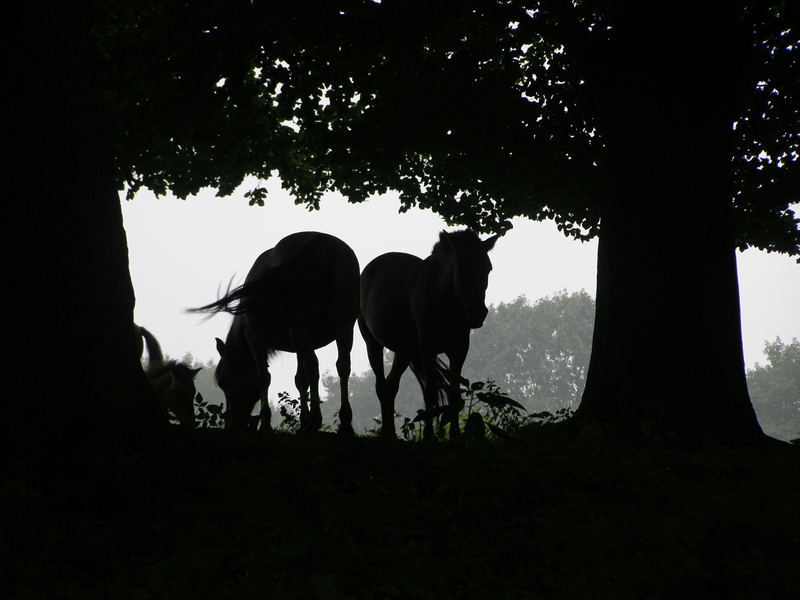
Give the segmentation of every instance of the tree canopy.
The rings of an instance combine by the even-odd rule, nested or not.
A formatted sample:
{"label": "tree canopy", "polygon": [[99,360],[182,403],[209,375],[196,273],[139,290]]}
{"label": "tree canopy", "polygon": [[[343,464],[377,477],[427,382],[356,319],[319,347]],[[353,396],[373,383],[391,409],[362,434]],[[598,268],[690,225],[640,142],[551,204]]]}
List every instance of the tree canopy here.
{"label": "tree canopy", "polygon": [[[697,113],[722,111],[731,133],[727,153],[738,245],[798,254],[800,235],[791,204],[798,201],[800,131],[797,8],[789,2],[736,2],[695,21],[702,48],[680,43],[677,26],[689,4],[670,5],[643,48],[625,37],[631,22],[648,17],[630,3],[598,1],[419,2],[348,0],[336,2],[211,2],[203,0],[177,4],[158,1],[131,3],[127,11],[105,10],[97,38],[105,58],[105,86],[116,137],[117,179],[133,195],[141,187],[185,197],[208,185],[228,195],[250,174],[263,179],[276,173],[298,201],[316,207],[323,191],[338,189],[354,203],[389,189],[399,190],[404,206],[430,207],[447,219],[483,230],[505,230],[511,217],[553,218],[566,233],[581,238],[597,234],[602,204],[615,194],[619,173],[608,171],[620,142],[612,140],[616,113],[638,105],[635,91],[616,89],[620,61],[626,61],[625,76],[660,70],[652,107],[643,87],[641,136],[657,139],[671,122],[658,114],[687,99]],[[716,97],[705,97],[700,80],[736,68]],[[680,153],[704,152],[690,138],[692,123],[688,123]],[[646,160],[682,162],[669,147]],[[252,203],[264,202],[264,188],[250,190]],[[732,33],[715,42],[725,27]]]}

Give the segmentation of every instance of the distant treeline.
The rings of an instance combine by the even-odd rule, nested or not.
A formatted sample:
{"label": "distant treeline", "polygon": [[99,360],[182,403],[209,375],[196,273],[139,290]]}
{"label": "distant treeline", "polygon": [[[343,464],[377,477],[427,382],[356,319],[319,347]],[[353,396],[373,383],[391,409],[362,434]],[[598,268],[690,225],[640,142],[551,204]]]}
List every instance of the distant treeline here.
{"label": "distant treeline", "polygon": [[[491,306],[483,327],[472,332],[470,352],[462,374],[471,381],[492,381],[509,396],[522,404],[530,412],[555,411],[565,408],[577,409],[583,389],[590,354],[595,307],[593,298],[584,291],[569,293],[565,291],[530,303],[523,295],[511,302]],[[800,341],[794,339],[788,344],[778,338],[765,344],[766,363],[747,371],[750,395],[760,423],[766,433],[779,439],[788,440],[800,437]],[[374,390],[374,376],[370,370],[352,374],[349,382],[354,428],[358,434],[375,430],[380,411]],[[420,387],[409,369],[403,376],[396,402],[398,426],[407,417],[413,418],[422,406]],[[199,363],[188,353],[181,360],[192,366],[204,368],[195,378],[197,390],[209,404],[222,404],[225,398],[213,379],[215,362]],[[339,405],[339,383],[335,374],[326,371],[321,381],[324,423],[334,424]],[[277,410],[273,414],[273,425],[279,425],[280,415]],[[392,353],[387,353],[387,373]],[[293,398],[296,390],[286,390]],[[273,402],[280,390],[274,390]]]}

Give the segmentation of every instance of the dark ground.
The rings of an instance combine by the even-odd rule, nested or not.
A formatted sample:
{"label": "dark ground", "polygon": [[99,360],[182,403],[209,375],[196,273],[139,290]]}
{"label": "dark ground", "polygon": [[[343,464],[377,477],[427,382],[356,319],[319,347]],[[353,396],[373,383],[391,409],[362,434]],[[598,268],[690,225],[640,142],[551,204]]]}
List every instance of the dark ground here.
{"label": "dark ground", "polygon": [[586,429],[578,436],[554,425],[528,428],[510,442],[387,443],[375,438],[340,439],[334,434],[294,437],[279,433],[266,441],[248,437],[232,443],[218,430],[198,430],[189,448],[156,470],[134,460],[100,467],[101,478],[63,470],[51,481],[18,471],[3,480],[0,495],[3,520],[0,542],[0,597],[9,599],[104,598],[125,600],[167,598],[373,598],[680,599],[713,598],[784,599],[800,592],[800,447],[786,445],[762,448],[684,447],[663,443],[644,446],[600,430]]}

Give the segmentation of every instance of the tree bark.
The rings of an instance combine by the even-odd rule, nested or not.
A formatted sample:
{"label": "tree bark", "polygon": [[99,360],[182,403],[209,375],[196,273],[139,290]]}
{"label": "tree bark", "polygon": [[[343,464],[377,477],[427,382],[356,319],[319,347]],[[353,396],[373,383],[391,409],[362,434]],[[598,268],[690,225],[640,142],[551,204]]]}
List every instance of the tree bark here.
{"label": "tree bark", "polygon": [[721,212],[700,209],[689,223],[681,223],[679,215],[672,224],[668,218],[645,227],[627,214],[608,213],[604,218],[599,246],[595,328],[586,385],[577,417],[641,426],[668,429],[685,437],[714,437],[732,440],[755,438],[761,434],[747,391],[741,336],[737,274],[733,242],[720,232],[729,231]]}
{"label": "tree bark", "polygon": [[134,295],[128,267],[127,245],[114,176],[112,148],[104,110],[86,6],[80,3],[36,2],[29,32],[31,62],[21,100],[30,116],[21,149],[28,176],[25,204],[28,229],[24,244],[32,243],[33,256],[27,276],[35,311],[25,323],[26,329],[20,340],[26,356],[25,377],[30,383],[20,400],[21,411],[12,435],[17,459],[52,465],[80,457],[98,460],[115,452],[150,451],[163,436],[166,423],[155,402],[139,362],[133,324]]}
{"label": "tree bark", "polygon": [[622,15],[605,63],[613,68],[599,77],[607,103],[603,108],[608,161],[604,166],[609,177],[599,239],[595,332],[586,386],[576,417],[666,428],[685,437],[712,437],[740,440],[762,436],[748,395],[744,366],[731,206],[732,186],[730,164],[735,93],[739,81],[735,63],[747,40],[737,28],[734,11],[727,15],[670,4],[661,14],[666,16],[643,27],[643,17],[630,11]]}

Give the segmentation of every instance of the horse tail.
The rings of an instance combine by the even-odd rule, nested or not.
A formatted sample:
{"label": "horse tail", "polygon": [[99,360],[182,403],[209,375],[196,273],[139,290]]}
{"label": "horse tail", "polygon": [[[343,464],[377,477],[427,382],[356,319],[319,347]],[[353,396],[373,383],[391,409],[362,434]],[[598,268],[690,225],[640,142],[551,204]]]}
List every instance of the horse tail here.
{"label": "horse tail", "polygon": [[263,275],[244,283],[231,290],[229,285],[225,295],[215,301],[200,307],[187,309],[187,312],[202,313],[202,312],[214,314],[225,312],[234,315],[239,315],[249,311],[248,301],[254,298],[267,298],[272,293],[279,291],[280,283],[279,274],[286,268],[282,265],[273,268]]}
{"label": "horse tail", "polygon": [[[437,356],[432,382],[426,382],[426,386],[432,384],[436,391],[436,400],[438,408],[444,408],[447,404],[447,389],[450,383],[450,375],[448,366]],[[421,373],[418,365],[411,361],[410,368],[419,381],[422,381]]]}
{"label": "horse tail", "polygon": [[446,395],[445,392],[446,388],[454,385],[459,389],[464,380],[461,376],[458,381],[453,381],[453,376],[447,364],[438,356],[436,358],[436,374],[440,389],[440,395]]}
{"label": "horse tail", "polygon": [[148,355],[148,368],[164,364],[164,356],[159,343],[153,335],[148,330],[141,326],[139,328],[141,335],[144,339]]}

